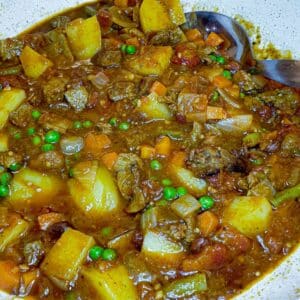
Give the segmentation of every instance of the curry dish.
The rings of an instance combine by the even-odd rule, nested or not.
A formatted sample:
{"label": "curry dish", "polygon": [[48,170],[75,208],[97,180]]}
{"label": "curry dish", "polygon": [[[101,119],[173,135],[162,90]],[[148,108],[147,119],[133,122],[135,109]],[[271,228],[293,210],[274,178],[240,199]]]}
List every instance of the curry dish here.
{"label": "curry dish", "polygon": [[24,299],[93,300],[227,299],[239,293],[251,282],[272,268],[298,244],[300,233],[300,111],[299,90],[283,86],[260,75],[252,61],[245,68],[228,56],[229,42],[226,36],[214,32],[206,33],[187,26],[179,0],[114,0],[85,6],[55,17],[21,36],[0,41],[0,291],[9,297],[15,295]]}

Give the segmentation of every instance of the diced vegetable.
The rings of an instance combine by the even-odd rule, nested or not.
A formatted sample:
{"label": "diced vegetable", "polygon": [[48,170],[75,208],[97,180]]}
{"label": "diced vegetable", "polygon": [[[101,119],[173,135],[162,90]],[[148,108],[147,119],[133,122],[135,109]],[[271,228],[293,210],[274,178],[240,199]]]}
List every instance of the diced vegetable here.
{"label": "diced vegetable", "polygon": [[103,163],[108,169],[109,170],[113,170],[114,164],[116,163],[118,156],[119,155],[115,152],[111,152],[104,154],[101,158],[101,159]]}
{"label": "diced vegetable", "polygon": [[147,47],[144,47],[139,55],[134,56],[127,60],[126,64],[129,69],[133,72],[137,73],[141,75],[161,75],[168,67],[170,63],[173,52],[172,47],[168,46],[151,46]]}
{"label": "diced vegetable", "polygon": [[[1,275],[0,286],[0,291],[4,291],[10,293],[11,293],[18,288],[20,280],[20,272],[19,268],[13,261],[9,260],[3,260],[1,261],[0,262],[0,271]],[[1,298],[4,299],[8,299],[6,298]]]}
{"label": "diced vegetable", "polygon": [[225,208],[223,219],[223,223],[229,224],[238,230],[242,233],[249,236],[253,236],[262,232],[267,229],[270,222],[272,212],[272,208],[269,202],[266,198],[262,197],[248,196],[241,196],[233,199],[229,206]]}
{"label": "diced vegetable", "polygon": [[155,150],[156,154],[157,154],[161,156],[169,156],[171,151],[171,139],[167,136],[163,136],[159,138],[155,146]]}
{"label": "diced vegetable", "polygon": [[125,28],[133,28],[137,27],[137,23],[133,22],[119,7],[113,6],[109,9],[109,11],[111,14],[112,19],[113,23]]}
{"label": "diced vegetable", "polygon": [[296,186],[289,188],[277,193],[270,201],[273,206],[277,207],[279,206],[286,201],[293,200],[300,197],[300,184],[297,184]]}
{"label": "diced vegetable", "polygon": [[221,36],[214,32],[211,32],[208,36],[206,40],[205,39],[205,43],[209,46],[215,47],[218,46],[224,42],[224,40]]}
{"label": "diced vegetable", "polygon": [[226,112],[222,107],[208,106],[207,107],[207,119],[209,120],[214,119],[212,120],[225,119],[226,117]]}
{"label": "diced vegetable", "polygon": [[11,183],[11,193],[8,199],[9,203],[15,208],[21,209],[32,206],[39,207],[49,204],[53,201],[54,197],[64,189],[64,185],[62,181],[57,177],[53,175],[47,175],[37,171],[27,168],[23,168],[15,175]]}
{"label": "diced vegetable", "polygon": [[43,214],[38,216],[38,223],[41,230],[46,230],[51,226],[56,223],[58,223],[66,220],[65,216],[61,213],[50,212],[50,213]]}
{"label": "diced vegetable", "polygon": [[207,237],[211,234],[214,233],[218,226],[219,222],[219,221],[216,215],[213,213],[209,211],[205,211],[205,212],[197,216],[197,223],[199,230],[200,228],[201,235],[205,236],[203,237]]}
{"label": "diced vegetable", "polygon": [[86,292],[86,297],[88,297],[92,294],[94,299],[117,300],[123,300],[124,298],[132,300],[137,300],[138,296],[136,288],[130,278],[127,270],[124,265],[118,265],[102,272],[98,269],[93,268],[83,267],[80,273],[79,286],[82,286],[83,294],[84,296]]}
{"label": "diced vegetable", "polygon": [[9,138],[7,134],[5,133],[0,133],[0,152],[4,152],[8,151],[8,138]]}
{"label": "diced vegetable", "polygon": [[184,249],[183,245],[179,242],[174,241],[170,238],[164,234],[154,230],[148,230],[144,237],[142,248],[142,252],[146,259],[150,262],[158,266],[171,266],[175,267],[179,265],[184,255]]}
{"label": "diced vegetable", "polygon": [[223,76],[219,75],[218,75],[214,77],[213,82],[216,87],[221,88],[227,88],[232,86],[232,81],[229,79]]}
{"label": "diced vegetable", "polygon": [[201,33],[197,28],[192,28],[194,29],[190,29],[185,32],[186,37],[188,41],[195,41],[202,38],[202,34]]}
{"label": "diced vegetable", "polygon": [[70,89],[67,90],[64,95],[66,99],[73,108],[78,112],[82,111],[85,108],[88,101],[89,94],[88,93],[88,92],[84,86],[77,86],[77,87]]}
{"label": "diced vegetable", "polygon": [[25,46],[20,56],[20,59],[26,76],[36,79],[42,75],[49,67],[53,66],[53,63],[48,59],[34,50],[28,46]]}
{"label": "diced vegetable", "polygon": [[155,148],[148,145],[142,145],[140,148],[140,155],[142,159],[150,159],[154,157],[155,155]]}
{"label": "diced vegetable", "polygon": [[142,113],[149,119],[151,119],[170,120],[172,118],[172,114],[167,104],[160,102],[159,101],[159,96],[153,93],[152,93],[146,97],[142,98],[141,101],[139,101],[137,109]]}
{"label": "diced vegetable", "polygon": [[186,158],[186,153],[182,151],[175,151],[172,156],[171,159],[171,164],[175,166],[182,167],[184,166]]}
{"label": "diced vegetable", "polygon": [[29,223],[18,216],[16,216],[13,220],[11,224],[0,233],[0,253],[4,251],[6,247],[16,242],[28,231],[29,227]]}
{"label": "diced vegetable", "polygon": [[238,115],[233,117],[222,120],[217,123],[217,128],[218,128],[223,131],[234,134],[240,134],[247,130],[251,129],[253,119],[253,115]]}
{"label": "diced vegetable", "polygon": [[255,147],[258,143],[259,145],[259,143],[261,139],[261,134],[258,132],[252,132],[254,133],[250,133],[246,135],[243,139],[243,144],[245,144],[245,146],[250,147]]}
{"label": "diced vegetable", "polygon": [[151,93],[155,93],[160,96],[165,96],[167,92],[167,90],[166,86],[164,86],[161,82],[157,81],[155,81],[152,86],[150,90]]}
{"label": "diced vegetable", "polygon": [[26,98],[26,94],[24,90],[22,89],[15,88],[11,88],[9,89],[5,89],[0,92],[0,129],[2,129],[5,125],[8,119],[9,115],[9,113],[13,111],[19,107]]}
{"label": "diced vegetable", "polygon": [[69,23],[66,28],[66,33],[73,53],[77,59],[85,60],[93,57],[101,48],[101,30],[96,16],[85,19],[79,18]]}
{"label": "diced vegetable", "polygon": [[169,14],[171,20],[174,25],[181,25],[186,22],[186,19],[184,13],[183,8],[181,4],[180,0],[165,0],[162,2],[164,2],[168,10]]}
{"label": "diced vegetable", "polygon": [[54,284],[63,289],[67,290],[69,286],[75,279],[78,274],[79,269],[86,259],[89,250],[95,243],[94,239],[90,236],[86,235],[82,232],[71,229],[67,229],[60,238],[51,249],[43,261],[41,266],[41,270],[52,280]]}
{"label": "diced vegetable", "polygon": [[102,151],[111,146],[111,141],[107,135],[103,134],[97,134],[93,132],[89,132],[85,138],[85,151],[92,154],[96,156],[98,155],[98,156],[102,154]]}
{"label": "diced vegetable", "polygon": [[178,166],[177,166],[173,164],[169,166],[170,175],[177,184],[182,186],[186,188],[192,195],[197,196],[197,197],[205,194],[207,190],[207,185],[206,181],[200,178],[195,177],[191,171],[182,167]]}
{"label": "diced vegetable", "polygon": [[201,206],[200,205],[198,201],[192,196],[188,194],[181,197],[174,201],[171,205],[171,207],[175,213],[179,215],[180,217],[184,219],[187,216],[194,213],[199,210]]}
{"label": "diced vegetable", "polygon": [[81,211],[85,215],[89,218],[98,219],[108,218],[112,216],[112,214],[120,211],[123,206],[118,190],[110,172],[104,167],[99,165],[97,161],[85,161],[78,164],[73,168],[74,178],[69,180],[68,185],[75,207]]}
{"label": "diced vegetable", "polygon": [[179,279],[175,280],[170,283],[164,288],[164,292],[166,296],[170,299],[176,299],[193,295],[193,294],[202,292],[207,290],[206,275],[202,273],[192,275]]}

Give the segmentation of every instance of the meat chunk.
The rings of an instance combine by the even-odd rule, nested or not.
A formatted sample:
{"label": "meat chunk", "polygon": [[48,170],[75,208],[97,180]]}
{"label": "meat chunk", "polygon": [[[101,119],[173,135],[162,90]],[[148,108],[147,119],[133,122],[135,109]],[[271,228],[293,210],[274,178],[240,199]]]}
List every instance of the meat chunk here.
{"label": "meat chunk", "polygon": [[230,152],[225,149],[207,146],[207,147],[195,149],[190,152],[187,164],[194,172],[195,174],[200,175],[207,175],[214,174],[224,169],[229,169],[236,165],[237,161],[235,157]]}
{"label": "meat chunk", "polygon": [[23,159],[23,157],[19,154],[15,153],[11,151],[7,151],[9,152],[1,152],[0,155],[0,165],[4,166],[5,168],[9,168],[12,164],[21,163]]}
{"label": "meat chunk", "polygon": [[25,244],[24,249],[24,253],[25,261],[28,266],[37,266],[42,259],[44,255],[44,251],[42,242],[40,241],[35,241]]}
{"label": "meat chunk", "polygon": [[39,124],[40,124],[47,130],[51,129],[59,131],[59,132],[64,134],[67,130],[69,128],[72,126],[72,122],[69,119],[65,118],[53,113],[51,113],[45,112],[47,113],[43,113],[39,120]]}
{"label": "meat chunk", "polygon": [[109,88],[108,93],[110,99],[115,102],[126,99],[132,100],[133,99],[137,96],[137,93],[135,84],[131,82],[116,82]]}
{"label": "meat chunk", "polygon": [[0,58],[5,61],[6,60],[10,60],[20,55],[24,45],[24,43],[18,39],[14,39],[8,38],[9,39],[1,40],[0,43]]}
{"label": "meat chunk", "polygon": [[97,64],[103,67],[116,67],[120,65],[122,58],[121,52],[118,50],[111,50],[107,51],[100,52],[98,56],[97,55],[96,64]]}
{"label": "meat chunk", "polygon": [[150,43],[154,45],[174,45],[178,43],[182,40],[183,34],[183,32],[178,28],[174,30],[167,30],[158,32],[151,38]]}
{"label": "meat chunk", "polygon": [[27,103],[23,103],[14,111],[10,113],[10,115],[9,119],[12,124],[18,127],[22,128],[26,127],[29,123],[31,119],[31,115],[32,107],[31,105]]}
{"label": "meat chunk", "polygon": [[44,97],[48,104],[50,104],[63,101],[66,88],[66,84],[68,83],[68,79],[63,77],[52,77],[45,85],[44,83],[43,89]]}
{"label": "meat chunk", "polygon": [[30,165],[35,168],[44,170],[45,169],[59,169],[63,167],[64,165],[64,158],[63,154],[57,151],[50,151],[48,152],[42,153],[38,155],[38,157],[30,162]]}
{"label": "meat chunk", "polygon": [[82,111],[86,106],[88,102],[89,95],[88,92],[85,87],[81,86],[79,86],[67,90],[64,95],[71,106],[78,112]]}
{"label": "meat chunk", "polygon": [[263,85],[259,84],[261,83],[257,81],[255,81],[255,77],[243,70],[239,70],[241,71],[236,72],[233,78],[234,82],[238,84],[241,88],[241,89],[244,93],[249,95],[256,94],[262,91]]}

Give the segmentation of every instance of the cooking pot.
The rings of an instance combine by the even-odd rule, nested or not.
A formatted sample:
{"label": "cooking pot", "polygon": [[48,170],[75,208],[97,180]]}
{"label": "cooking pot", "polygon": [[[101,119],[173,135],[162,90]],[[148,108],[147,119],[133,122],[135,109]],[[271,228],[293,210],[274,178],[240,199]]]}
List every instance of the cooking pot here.
{"label": "cooking pot", "polygon": [[[278,49],[291,51],[294,58],[300,59],[300,32],[299,28],[300,22],[300,9],[299,0],[279,1],[281,0],[237,0],[233,1],[223,0],[208,1],[198,0],[182,0],[185,11],[198,10],[216,10],[221,13],[231,16],[238,15],[259,27],[262,37],[262,43],[272,42]],[[235,298],[237,300],[256,299],[269,300],[267,299],[277,300],[300,299],[300,246],[275,268],[263,277],[258,274],[259,280],[251,284],[251,286]],[[91,1],[81,0],[32,0],[28,1],[14,0],[0,0],[0,38],[13,36],[30,27],[37,22],[46,18],[56,13],[83,3]],[[0,300],[17,299],[0,292]]]}

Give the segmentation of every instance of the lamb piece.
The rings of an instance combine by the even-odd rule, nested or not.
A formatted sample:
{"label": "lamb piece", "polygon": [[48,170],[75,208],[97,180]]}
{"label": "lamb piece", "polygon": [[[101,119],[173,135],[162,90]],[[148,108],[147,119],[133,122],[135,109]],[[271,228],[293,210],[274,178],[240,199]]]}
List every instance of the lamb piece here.
{"label": "lamb piece", "polygon": [[31,105],[27,103],[23,103],[14,111],[10,113],[9,120],[12,124],[18,127],[23,128],[27,126],[31,120],[31,115],[32,107]]}
{"label": "lamb piece", "polygon": [[72,126],[72,122],[69,119],[65,118],[53,113],[51,113],[45,112],[47,113],[43,113],[39,120],[39,124],[40,124],[47,130],[56,130],[63,134]]}
{"label": "lamb piece", "polygon": [[120,66],[122,58],[122,55],[120,51],[118,50],[110,50],[108,51],[104,51],[99,53],[96,59],[96,65],[98,65],[104,67],[116,67]]}
{"label": "lamb piece", "polygon": [[228,151],[219,147],[215,148],[216,147],[207,146],[203,148],[193,149],[190,153],[188,159],[187,164],[193,171],[196,175],[200,176],[205,175],[210,175],[218,173],[220,170],[224,170],[229,169],[233,167],[238,164],[237,159]]}
{"label": "lamb piece", "polygon": [[238,84],[243,92],[248,95],[254,95],[262,91],[263,87],[260,82],[256,81],[255,82],[255,77],[243,70],[239,70],[241,71],[236,72],[233,77],[234,82]]}
{"label": "lamb piece", "polygon": [[37,266],[44,256],[44,251],[42,242],[39,240],[37,241],[30,242],[25,244],[24,249],[24,253],[25,261],[28,266]]}
{"label": "lamb piece", "polygon": [[174,45],[182,41],[183,33],[178,27],[177,29],[173,30],[167,30],[158,32],[151,38],[150,43],[150,44],[157,45]]}
{"label": "lamb piece", "polygon": [[64,94],[69,104],[78,112],[82,111],[86,106],[88,102],[89,94],[85,87],[83,86],[78,86],[67,90]]}
{"label": "lamb piece", "polygon": [[44,96],[47,103],[51,104],[63,101],[67,83],[68,83],[68,79],[63,77],[52,77],[48,82],[44,84],[43,89]]}
{"label": "lamb piece", "polygon": [[17,58],[21,53],[22,49],[23,49],[24,45],[23,41],[13,38],[6,38],[8,39],[1,40],[0,43],[0,58],[5,61],[5,60],[9,60]]}
{"label": "lamb piece", "polygon": [[47,151],[49,152],[42,153],[38,155],[38,157],[30,162],[30,166],[34,168],[43,170],[48,169],[61,169],[64,165],[64,158],[63,154],[57,151]]}
{"label": "lamb piece", "polygon": [[132,100],[133,99],[137,96],[137,93],[135,84],[131,82],[116,82],[111,86],[113,87],[109,88],[108,93],[110,99],[115,102],[126,99]]}

